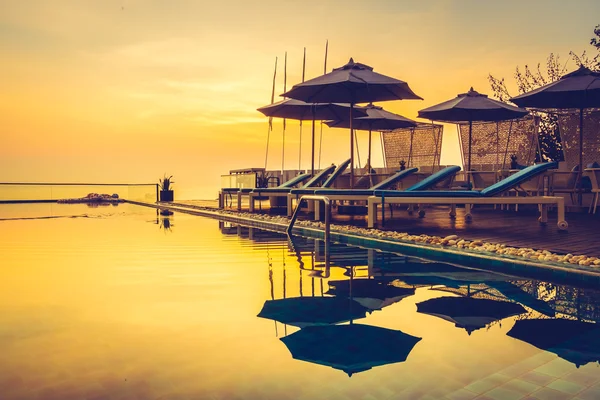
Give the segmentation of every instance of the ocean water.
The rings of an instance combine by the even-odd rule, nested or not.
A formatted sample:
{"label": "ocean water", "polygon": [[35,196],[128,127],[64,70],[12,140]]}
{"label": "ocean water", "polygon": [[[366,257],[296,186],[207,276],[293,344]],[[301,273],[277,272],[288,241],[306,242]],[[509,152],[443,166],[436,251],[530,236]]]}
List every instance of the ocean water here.
{"label": "ocean water", "polygon": [[322,399],[591,398],[600,392],[600,336],[596,325],[600,318],[600,291],[589,288],[503,275],[333,243],[327,255],[322,242],[274,233],[184,214],[162,217],[153,209],[127,204],[93,207],[82,204],[2,204],[0,210],[0,399]]}

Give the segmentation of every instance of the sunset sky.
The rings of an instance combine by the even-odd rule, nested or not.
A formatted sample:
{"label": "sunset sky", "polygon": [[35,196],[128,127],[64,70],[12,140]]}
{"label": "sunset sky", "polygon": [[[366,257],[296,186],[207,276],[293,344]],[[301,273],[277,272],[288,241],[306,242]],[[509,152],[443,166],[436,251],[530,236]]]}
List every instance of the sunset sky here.
{"label": "sunset sky", "polygon": [[[2,141],[0,148],[0,182],[157,182],[163,174],[174,175],[176,199],[216,198],[221,175],[234,168],[264,167],[268,120],[255,109],[269,103],[275,57],[279,59],[276,95],[283,92],[283,57],[288,51],[287,89],[301,80],[303,47],[307,47],[307,80],[323,73],[325,41],[329,40],[328,71],[346,63],[350,57],[373,67],[375,71],[406,81],[425,100],[381,103],[386,109],[414,119],[418,111],[473,88],[489,94],[488,74],[506,78],[514,91],[512,76],[516,65],[544,63],[550,51],[558,54],[567,63],[569,51],[592,50],[589,41],[600,19],[600,4],[597,0],[559,1],[408,1],[392,0],[354,1],[311,0],[303,1],[104,0],[58,1],[29,0],[21,2],[4,0],[0,6],[0,88],[0,114]],[[347,130],[325,129],[321,163],[341,162],[349,154]],[[287,124],[285,155],[286,168],[298,168],[298,121]],[[282,126],[278,120],[271,135],[267,168],[281,168]],[[445,130],[442,164],[460,163],[454,129]],[[308,122],[303,133],[303,169],[310,166]],[[366,132],[359,132],[360,154],[366,153]],[[381,166],[381,155],[376,151],[374,166]],[[576,66],[569,60],[568,72]]]}

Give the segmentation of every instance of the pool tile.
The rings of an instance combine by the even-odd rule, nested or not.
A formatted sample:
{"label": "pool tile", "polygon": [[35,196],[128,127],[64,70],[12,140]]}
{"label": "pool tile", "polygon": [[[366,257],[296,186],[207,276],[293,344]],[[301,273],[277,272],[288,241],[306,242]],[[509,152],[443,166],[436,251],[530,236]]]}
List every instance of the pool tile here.
{"label": "pool tile", "polygon": [[558,378],[568,374],[576,370],[576,366],[569,362],[560,358],[557,358],[535,369],[536,372],[544,373]]}
{"label": "pool tile", "polygon": [[526,373],[551,361],[556,358],[556,355],[549,353],[544,351],[537,354],[503,369],[499,372],[505,375],[512,377],[518,377]]}
{"label": "pool tile", "polygon": [[503,388],[523,395],[527,395],[541,388],[541,386],[533,383],[528,382],[524,380],[518,379],[514,379],[500,386],[499,388]]}
{"label": "pool tile", "polygon": [[501,385],[506,382],[510,380],[510,377],[499,373],[496,373],[465,386],[465,389],[478,394],[481,394]]}
{"label": "pool tile", "polygon": [[563,379],[586,386],[590,386],[596,383],[600,382],[600,371],[594,373],[593,371],[587,370],[582,370],[581,368],[574,372],[564,376]]}
{"label": "pool tile", "polygon": [[471,400],[477,397],[479,395],[478,394],[463,388],[451,393],[447,394],[444,398],[451,400]]}
{"label": "pool tile", "polygon": [[519,393],[512,390],[501,387],[497,387],[485,393],[485,396],[489,397],[495,400],[520,400],[525,396],[521,393]]}
{"label": "pool tile", "polygon": [[519,377],[521,378],[521,379],[541,386],[545,386],[556,379],[556,377],[535,371],[531,371]]}
{"label": "pool tile", "polygon": [[583,390],[586,386],[573,382],[563,379],[559,379],[547,385],[547,387],[563,392],[573,395]]}
{"label": "pool tile", "polygon": [[595,384],[595,385],[578,393],[577,396],[583,400],[595,400],[600,399],[600,384]]}
{"label": "pool tile", "polygon": [[571,400],[572,396],[566,393],[545,387],[542,387],[541,389],[531,394],[530,397],[541,400]]}

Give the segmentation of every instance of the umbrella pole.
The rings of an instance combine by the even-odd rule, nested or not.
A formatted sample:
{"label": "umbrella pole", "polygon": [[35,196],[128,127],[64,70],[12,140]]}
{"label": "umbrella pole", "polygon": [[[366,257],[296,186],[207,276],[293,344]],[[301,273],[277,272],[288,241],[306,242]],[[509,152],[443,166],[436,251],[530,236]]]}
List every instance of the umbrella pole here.
{"label": "umbrella pole", "polygon": [[582,205],[583,189],[582,181],[583,165],[583,124],[584,120],[583,115],[583,108],[580,108],[579,133],[579,164],[576,189],[578,193],[578,205],[580,206]]}
{"label": "umbrella pole", "polygon": [[315,169],[315,123],[314,114],[313,112],[312,127],[312,142],[311,161],[311,173],[314,177]]}
{"label": "umbrella pole", "polygon": [[368,144],[368,157],[367,161],[369,169],[368,173],[370,174],[371,168],[371,139],[372,133],[371,129],[369,129]]}
{"label": "umbrella pole", "polygon": [[471,190],[471,163],[472,143],[472,121],[469,121],[469,126],[468,147],[468,159],[467,164],[468,162],[467,171],[467,186],[468,190]]}
{"label": "umbrella pole", "polygon": [[354,187],[354,150],[353,129],[353,125],[352,121],[353,117],[353,103],[350,103],[350,117],[349,121],[350,125],[350,160],[351,158],[350,167],[350,188],[353,189]]}

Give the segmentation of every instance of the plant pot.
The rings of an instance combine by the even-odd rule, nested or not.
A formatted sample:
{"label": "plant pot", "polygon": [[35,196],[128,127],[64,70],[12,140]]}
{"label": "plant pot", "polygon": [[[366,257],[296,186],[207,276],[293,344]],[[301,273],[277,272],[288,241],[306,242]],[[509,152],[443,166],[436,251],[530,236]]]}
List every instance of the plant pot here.
{"label": "plant pot", "polygon": [[174,194],[173,190],[161,190],[159,193],[159,198],[161,202],[172,202],[174,199]]}

